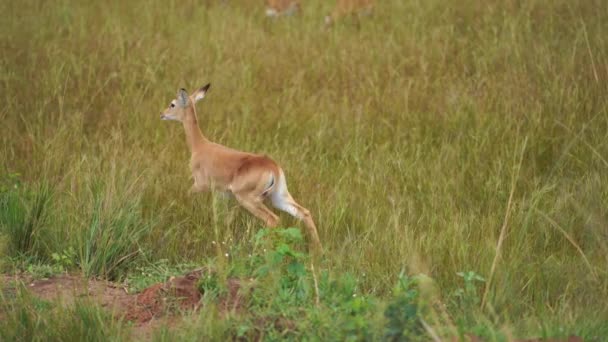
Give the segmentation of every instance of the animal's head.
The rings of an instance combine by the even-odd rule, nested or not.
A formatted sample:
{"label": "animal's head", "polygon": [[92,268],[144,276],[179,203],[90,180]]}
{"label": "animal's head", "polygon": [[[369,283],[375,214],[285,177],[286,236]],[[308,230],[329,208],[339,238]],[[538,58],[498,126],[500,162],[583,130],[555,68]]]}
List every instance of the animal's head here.
{"label": "animal's head", "polygon": [[290,5],[286,11],[286,15],[293,15],[301,12],[301,5],[298,0],[298,2],[294,2],[290,4]]}
{"label": "animal's head", "polygon": [[290,16],[301,12],[301,5],[299,0],[266,0],[266,16],[271,17]]}
{"label": "animal's head", "polygon": [[199,101],[205,97],[206,93],[210,87],[210,84],[207,84],[189,95],[186,90],[182,88],[177,91],[177,97],[171,101],[167,109],[162,112],[160,118],[163,120],[168,120],[183,121],[186,116],[187,112]]}

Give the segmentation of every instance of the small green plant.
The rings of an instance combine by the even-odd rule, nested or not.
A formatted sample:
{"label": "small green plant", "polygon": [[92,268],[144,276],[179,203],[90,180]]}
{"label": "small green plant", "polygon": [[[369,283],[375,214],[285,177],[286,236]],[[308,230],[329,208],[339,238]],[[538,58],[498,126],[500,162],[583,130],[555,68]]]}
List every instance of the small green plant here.
{"label": "small green plant", "polygon": [[478,287],[479,283],[486,282],[484,278],[473,271],[468,271],[466,272],[458,272],[457,275],[463,279],[464,283],[464,288],[460,288],[455,291],[454,295],[459,302],[459,304],[469,308],[477,307],[480,303],[480,298],[478,292]]}
{"label": "small green plant", "polygon": [[205,274],[200,281],[199,285],[207,300],[226,296],[226,278],[237,278],[242,280],[246,283],[239,291],[240,303],[251,312],[251,316],[236,319],[231,325],[235,337],[254,339],[261,334],[271,339],[278,338],[295,337],[295,321],[303,315],[307,309],[314,306],[315,300],[315,294],[311,272],[306,267],[308,259],[307,254],[301,251],[304,245],[304,240],[299,229],[293,228],[277,229],[263,229],[258,231],[254,239],[253,250],[244,258],[233,257],[227,266],[228,272],[214,272]]}
{"label": "small green plant", "polygon": [[333,275],[328,271],[324,269],[321,273],[319,283],[319,289],[322,302],[329,306],[337,317],[342,318],[343,333],[352,338],[364,339],[369,337],[369,324],[368,315],[375,306],[372,299],[363,295],[358,292],[358,280],[354,275],[347,273],[337,275]]}
{"label": "small green plant", "polygon": [[64,268],[61,265],[57,264],[27,264],[26,271],[35,279],[48,278],[65,272]]}
{"label": "small green plant", "polygon": [[199,290],[204,296],[205,300],[213,300],[226,293],[226,287],[221,280],[219,275],[215,272],[205,272],[200,279],[198,285]]}
{"label": "small green plant", "polygon": [[[253,326],[251,320],[239,320],[234,325],[236,336],[245,336],[253,339],[258,333],[271,338],[299,337],[306,336],[311,339],[332,340],[369,340],[376,336],[371,318],[375,314],[376,300],[358,292],[359,281],[354,275],[346,273],[338,276],[333,275],[327,270],[321,270],[316,285],[312,270],[308,267],[311,258],[300,249],[305,248],[305,242],[299,228],[260,230],[255,237],[255,244],[253,253],[247,260],[245,267],[236,267],[242,272],[241,276],[252,277],[254,284],[250,297],[249,306],[253,316]],[[203,281],[211,291],[218,286],[215,278],[211,277]],[[311,323],[306,322],[305,316]]]}
{"label": "small green plant", "polygon": [[11,172],[2,177],[0,177],[0,193],[6,192],[17,189],[20,187],[21,183],[21,176],[19,173],[15,172]]}
{"label": "small green plant", "polygon": [[127,285],[130,293],[137,293],[154,284],[164,282],[172,276],[180,276],[197,267],[197,264],[190,263],[172,264],[166,259],[161,259],[152,263],[132,267],[127,273],[125,278],[125,282]]}
{"label": "small green plant", "polygon": [[297,250],[298,244],[303,244],[304,240],[300,230],[295,228],[269,230],[265,229],[259,231],[255,238],[257,250],[263,252],[251,257],[251,267],[253,274],[259,281],[272,284],[274,295],[272,296],[274,305],[278,307],[286,307],[290,304],[302,304],[312,299],[312,288],[310,275],[306,268],[307,255]]}
{"label": "small green plant", "polygon": [[7,264],[9,263],[8,250],[8,240],[6,235],[1,233],[0,234],[0,272],[2,272]]}
{"label": "small green plant", "polygon": [[451,304],[454,310],[460,313],[457,317],[457,322],[461,330],[466,330],[475,325],[479,312],[479,306],[481,301],[478,290],[478,286],[485,282],[484,278],[473,271],[469,271],[465,272],[458,272],[457,275],[463,279],[464,287],[459,288],[454,291],[451,296]]}
{"label": "small green plant", "polygon": [[419,304],[419,293],[415,279],[406,275],[402,272],[399,276],[396,284],[393,289],[392,298],[385,311],[384,315],[387,321],[384,335],[386,340],[393,341],[410,341],[414,339],[421,339],[424,330],[421,321],[421,308]]}
{"label": "small green plant", "polygon": [[56,265],[60,266],[64,269],[68,270],[75,266],[77,258],[76,252],[74,248],[70,246],[65,250],[59,253],[51,253],[51,257],[53,261]]}

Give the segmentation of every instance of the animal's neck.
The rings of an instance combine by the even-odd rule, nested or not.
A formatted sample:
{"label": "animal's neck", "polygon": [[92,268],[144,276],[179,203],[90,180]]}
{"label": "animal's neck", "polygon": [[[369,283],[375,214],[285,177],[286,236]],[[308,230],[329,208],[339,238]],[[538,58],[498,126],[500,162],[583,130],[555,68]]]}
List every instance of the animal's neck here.
{"label": "animal's neck", "polygon": [[194,152],[194,150],[204,145],[208,140],[204,136],[201,131],[198,125],[197,119],[196,112],[194,108],[188,108],[186,116],[183,121],[187,142],[191,152]]}

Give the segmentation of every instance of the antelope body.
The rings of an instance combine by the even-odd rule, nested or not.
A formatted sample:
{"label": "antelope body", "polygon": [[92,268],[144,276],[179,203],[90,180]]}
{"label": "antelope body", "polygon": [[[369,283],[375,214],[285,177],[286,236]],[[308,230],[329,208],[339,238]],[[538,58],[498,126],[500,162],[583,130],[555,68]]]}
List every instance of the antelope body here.
{"label": "antelope body", "polygon": [[300,0],[266,0],[266,15],[270,17],[276,17],[286,15],[292,15],[296,13],[300,10]]}
{"label": "antelope body", "polygon": [[176,99],[172,100],[169,106],[161,115],[162,120],[174,120],[182,122],[186,135],[187,142],[191,152],[190,166],[194,182],[189,193],[197,193],[213,189],[233,194],[241,206],[266,223],[270,227],[276,227],[279,221],[278,217],[264,204],[264,200],[269,199],[273,206],[299,219],[303,220],[314,247],[320,250],[321,246],[318,236],[316,226],[309,211],[300,205],[293,199],[288,190],[284,173],[277,163],[267,156],[238,151],[210,141],[202,134],[198,125],[195,103],[204,98],[211,84],[207,84],[189,96],[185,89],[178,90]]}
{"label": "antelope body", "polygon": [[326,25],[330,25],[337,20],[342,17],[350,15],[370,14],[373,8],[374,2],[373,0],[336,0],[336,5],[330,14],[325,17],[325,21]]}

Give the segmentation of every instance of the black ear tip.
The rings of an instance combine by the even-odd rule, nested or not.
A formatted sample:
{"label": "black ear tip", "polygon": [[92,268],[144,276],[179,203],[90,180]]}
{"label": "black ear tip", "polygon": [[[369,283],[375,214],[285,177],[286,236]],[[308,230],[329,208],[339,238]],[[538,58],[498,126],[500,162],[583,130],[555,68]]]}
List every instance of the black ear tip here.
{"label": "black ear tip", "polygon": [[206,91],[210,88],[211,84],[209,83],[207,84],[206,85],[202,87],[202,90]]}

